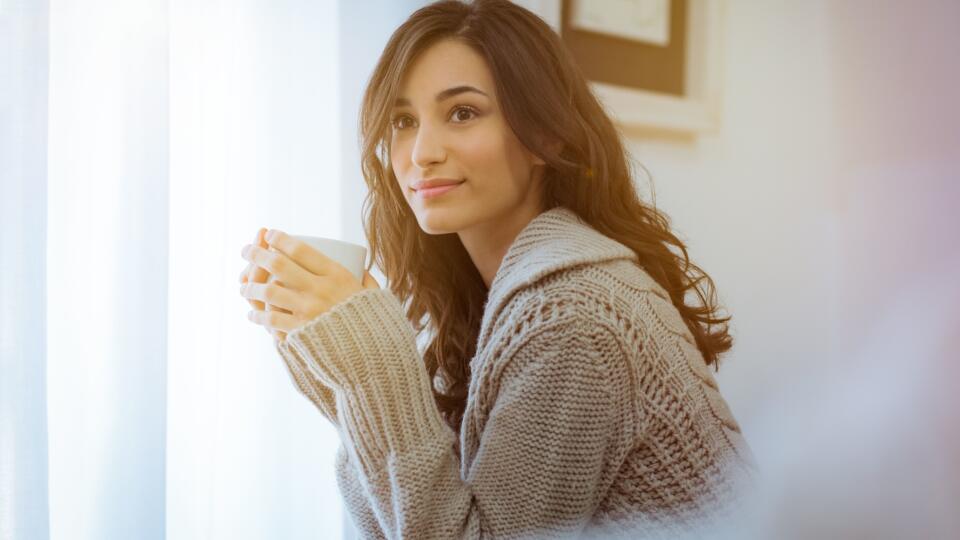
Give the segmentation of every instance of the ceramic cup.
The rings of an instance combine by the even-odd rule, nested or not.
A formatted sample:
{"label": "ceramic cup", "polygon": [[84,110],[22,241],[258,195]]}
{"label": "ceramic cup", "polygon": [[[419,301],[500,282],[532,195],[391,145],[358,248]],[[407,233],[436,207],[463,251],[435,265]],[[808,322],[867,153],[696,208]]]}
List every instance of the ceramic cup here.
{"label": "ceramic cup", "polygon": [[343,266],[353,274],[359,281],[363,281],[365,259],[367,250],[364,246],[340,240],[314,236],[290,235],[307,244]]}
{"label": "ceramic cup", "polygon": [[[366,247],[348,242],[329,238],[299,235],[290,235],[314,248],[343,266],[348,270],[362,283],[363,281]],[[266,304],[266,310],[274,310],[284,313],[291,313],[287,310]],[[267,283],[271,283],[276,280],[272,274],[267,278]],[[274,251],[274,247],[269,247],[270,251]]]}

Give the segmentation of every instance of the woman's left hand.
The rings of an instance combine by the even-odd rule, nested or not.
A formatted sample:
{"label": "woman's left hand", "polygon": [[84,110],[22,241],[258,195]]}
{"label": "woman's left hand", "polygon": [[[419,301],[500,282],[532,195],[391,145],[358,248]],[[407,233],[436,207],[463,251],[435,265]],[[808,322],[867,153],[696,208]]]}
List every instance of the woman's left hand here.
{"label": "woman's left hand", "polygon": [[277,251],[271,251],[255,245],[246,245],[241,253],[244,259],[267,270],[273,276],[270,283],[245,283],[241,288],[241,296],[288,310],[290,314],[277,311],[255,310],[249,312],[248,317],[252,322],[280,332],[283,336],[315,318],[355,294],[367,289],[379,289],[379,283],[366,271],[362,283],[346,268],[309,245],[280,231],[270,230],[265,237],[266,243]]}

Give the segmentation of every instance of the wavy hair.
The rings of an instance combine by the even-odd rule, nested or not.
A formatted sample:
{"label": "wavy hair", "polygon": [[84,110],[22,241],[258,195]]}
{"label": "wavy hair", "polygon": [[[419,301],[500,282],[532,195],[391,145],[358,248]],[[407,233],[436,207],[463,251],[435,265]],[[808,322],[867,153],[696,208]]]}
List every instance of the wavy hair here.
{"label": "wavy hair", "polygon": [[[587,81],[558,36],[540,17],[508,0],[441,0],[418,9],[393,32],[370,78],[363,97],[359,121],[362,173],[369,189],[364,204],[364,230],[372,254],[367,270],[376,262],[385,275],[390,290],[405,304],[406,316],[419,336],[426,330],[429,341],[422,354],[442,417],[457,432],[462,420],[470,378],[469,363],[475,352],[488,289],[456,233],[431,235],[422,231],[400,188],[390,164],[390,115],[403,75],[418,55],[440,39],[456,39],[478,51],[491,71],[502,113],[521,144],[545,161],[544,196],[546,207],[566,206],[601,233],[633,249],[643,269],[666,290],[693,336],[706,364],[719,369],[718,356],[732,347],[726,318],[719,317],[713,280],[689,259],[685,244],[670,231],[668,216],[640,199],[628,168],[628,157],[614,124],[590,90]],[[694,303],[685,303],[689,292]]]}

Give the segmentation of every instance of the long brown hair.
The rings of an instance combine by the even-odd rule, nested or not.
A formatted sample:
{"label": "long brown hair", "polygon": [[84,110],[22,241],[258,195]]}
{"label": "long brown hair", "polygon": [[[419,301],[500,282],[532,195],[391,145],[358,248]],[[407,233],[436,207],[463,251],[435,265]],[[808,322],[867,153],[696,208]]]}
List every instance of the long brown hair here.
{"label": "long brown hair", "polygon": [[[718,369],[718,356],[732,347],[726,323],[731,317],[719,318],[713,281],[689,259],[685,245],[669,229],[669,217],[641,200],[628,168],[627,155],[617,131],[558,36],[541,18],[508,0],[477,0],[469,4],[458,0],[443,0],[418,9],[392,34],[370,78],[363,98],[360,123],[362,171],[369,189],[364,205],[364,228],[372,256],[367,269],[374,263],[383,271],[393,295],[405,303],[406,315],[419,336],[427,330],[429,339],[423,359],[432,380],[443,384],[433,392],[439,409],[452,429],[459,430],[469,385],[469,362],[475,353],[487,288],[456,233],[434,235],[424,234],[401,191],[390,162],[390,113],[404,73],[419,54],[438,40],[454,38],[470,46],[484,57],[492,73],[502,113],[520,142],[547,163],[544,175],[546,208],[566,206],[597,230],[636,251],[641,267],[666,290],[691,332],[706,363]],[[685,304],[688,291],[696,297],[693,305]]]}

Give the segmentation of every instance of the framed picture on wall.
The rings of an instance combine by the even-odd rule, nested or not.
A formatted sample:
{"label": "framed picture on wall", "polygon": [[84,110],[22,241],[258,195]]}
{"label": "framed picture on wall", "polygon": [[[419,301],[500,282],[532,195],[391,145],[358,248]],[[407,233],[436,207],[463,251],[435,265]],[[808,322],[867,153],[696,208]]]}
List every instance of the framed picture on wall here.
{"label": "framed picture on wall", "polygon": [[624,127],[697,133],[716,132],[720,123],[723,0],[513,0],[518,4],[536,13],[551,25],[571,52],[595,93],[617,123]]}

